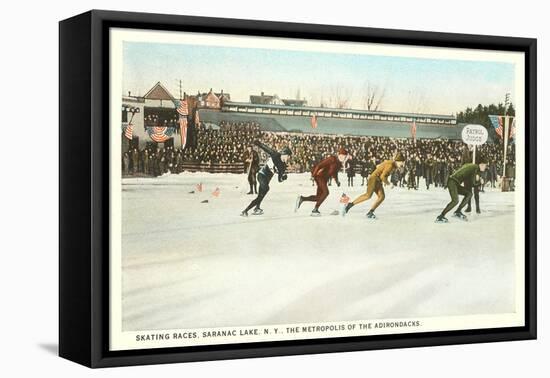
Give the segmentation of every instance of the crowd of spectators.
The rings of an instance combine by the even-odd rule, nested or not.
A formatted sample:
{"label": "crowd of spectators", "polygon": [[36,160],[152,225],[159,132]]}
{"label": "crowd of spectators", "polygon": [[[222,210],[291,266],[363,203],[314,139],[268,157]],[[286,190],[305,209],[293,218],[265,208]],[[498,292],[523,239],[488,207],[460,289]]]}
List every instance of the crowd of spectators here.
{"label": "crowd of spectators", "polygon": [[[365,184],[365,179],[381,161],[392,158],[398,150],[405,154],[407,162],[403,171],[396,173],[392,179],[396,185],[418,188],[420,176],[424,178],[426,186],[444,186],[449,175],[462,164],[472,161],[472,153],[462,141],[443,139],[422,139],[377,137],[367,136],[347,136],[261,131],[258,122],[231,122],[223,121],[218,125],[205,125],[202,121],[195,131],[196,144],[183,150],[170,147],[156,151],[150,147],[142,150],[133,149],[123,154],[123,173],[129,175],[139,173],[150,175],[159,175],[169,171],[173,173],[181,172],[183,162],[206,164],[234,164],[243,163],[243,154],[247,146],[258,140],[278,151],[287,145],[294,152],[289,167],[291,172],[309,172],[314,165],[325,157],[335,153],[339,147],[345,147],[350,153],[352,157],[345,166],[349,185],[353,185],[353,176],[358,175],[362,176],[361,184]],[[489,160],[489,168],[485,174],[487,184],[493,186],[502,172],[503,148],[501,143],[487,143],[478,148],[477,154],[483,153]],[[507,155],[507,177],[513,177],[515,168],[515,147],[511,143]],[[262,151],[258,151],[263,162],[266,158]]]}
{"label": "crowd of spectators", "polygon": [[242,122],[234,123],[222,121],[219,126],[200,124],[196,129],[196,145],[185,149],[184,154],[184,160],[192,162],[205,164],[220,163],[237,163],[242,161],[242,157],[247,145],[249,145],[255,140],[261,139],[260,124],[253,122]]}
{"label": "crowd of spectators", "polygon": [[157,149],[150,145],[143,149],[133,148],[122,154],[122,173],[124,176],[135,175],[158,176],[168,172],[179,173],[183,171],[184,154],[181,149],[177,149],[170,147]]}

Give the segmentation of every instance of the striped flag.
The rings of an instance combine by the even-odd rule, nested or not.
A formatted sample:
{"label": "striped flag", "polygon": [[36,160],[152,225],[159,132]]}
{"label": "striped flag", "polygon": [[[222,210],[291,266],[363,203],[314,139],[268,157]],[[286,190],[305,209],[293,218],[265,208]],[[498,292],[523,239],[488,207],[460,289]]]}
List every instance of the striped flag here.
{"label": "striped flag", "polygon": [[129,123],[125,128],[124,133],[125,137],[132,141],[133,137],[133,124]]}
{"label": "striped flag", "polygon": [[187,118],[186,116],[184,117],[180,117],[179,122],[180,127],[181,147],[183,149],[185,148],[187,139],[187,128],[188,124],[187,122]]}
{"label": "striped flag", "polygon": [[414,119],[410,129],[411,133],[411,136],[414,142],[416,142],[416,137],[417,127],[416,122]]}
{"label": "striped flag", "polygon": [[215,197],[219,197],[220,193],[220,189],[217,187],[216,188],[212,193],[213,196]]}
{"label": "striped flag", "polygon": [[186,100],[180,100],[177,109],[178,114],[182,116],[187,116],[188,114],[188,104]]}
{"label": "striped flag", "polygon": [[311,117],[311,127],[314,129],[318,128],[317,127],[317,118],[315,114]]}
{"label": "striped flag", "polygon": [[186,145],[187,139],[187,134],[188,120],[187,118],[189,113],[189,109],[187,100],[180,100],[176,110],[179,115],[179,124],[181,143],[181,148],[184,149]]}
{"label": "striped flag", "polygon": [[165,142],[169,139],[171,138],[171,136],[175,130],[175,127],[157,126],[153,126],[155,127],[147,127],[147,132],[152,140],[158,143]]}
{"label": "striped flag", "polygon": [[497,135],[502,139],[503,139],[503,133],[504,135],[503,128],[503,123],[502,116],[493,115],[489,115],[489,118],[494,129]]}

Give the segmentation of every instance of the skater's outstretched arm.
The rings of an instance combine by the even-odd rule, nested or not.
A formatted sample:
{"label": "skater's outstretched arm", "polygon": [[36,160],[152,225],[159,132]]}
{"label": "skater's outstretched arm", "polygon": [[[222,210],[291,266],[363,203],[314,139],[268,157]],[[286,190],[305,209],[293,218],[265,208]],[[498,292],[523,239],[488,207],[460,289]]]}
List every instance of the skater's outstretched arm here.
{"label": "skater's outstretched arm", "polygon": [[254,141],[254,144],[263,150],[272,158],[275,156],[280,155],[279,152],[278,152],[271,148],[265,145],[258,141]]}

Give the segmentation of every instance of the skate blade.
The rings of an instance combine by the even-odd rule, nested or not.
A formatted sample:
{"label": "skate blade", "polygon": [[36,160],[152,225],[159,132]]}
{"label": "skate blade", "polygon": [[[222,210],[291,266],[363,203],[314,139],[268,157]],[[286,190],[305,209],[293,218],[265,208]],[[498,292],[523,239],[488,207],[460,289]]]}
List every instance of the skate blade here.
{"label": "skate blade", "polygon": [[437,220],[436,218],[435,223],[442,224],[448,223],[448,220]]}
{"label": "skate blade", "polygon": [[322,215],[320,214],[310,214],[311,217],[319,217]]}
{"label": "skate blade", "polygon": [[464,218],[459,216],[453,215],[453,217],[459,220],[466,222],[468,221],[468,218],[466,217]]}
{"label": "skate blade", "polygon": [[300,203],[300,198],[299,196],[296,200],[295,205],[294,212],[297,212],[301,204]]}
{"label": "skate blade", "polygon": [[259,216],[259,215],[263,215],[263,212],[259,212],[261,213],[252,213],[252,215]]}

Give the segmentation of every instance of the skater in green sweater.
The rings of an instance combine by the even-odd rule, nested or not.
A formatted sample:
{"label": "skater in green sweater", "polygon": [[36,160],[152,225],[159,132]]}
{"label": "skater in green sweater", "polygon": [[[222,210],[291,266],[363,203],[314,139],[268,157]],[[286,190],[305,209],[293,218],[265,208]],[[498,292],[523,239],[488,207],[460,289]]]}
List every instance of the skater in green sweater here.
{"label": "skater in green sweater", "polygon": [[449,220],[444,216],[459,203],[458,195],[464,196],[462,201],[454,213],[453,216],[463,220],[467,220],[467,218],[462,212],[463,207],[467,205],[472,196],[471,189],[467,189],[462,185],[466,182],[476,182],[476,177],[481,172],[485,171],[487,164],[485,157],[479,155],[478,164],[468,163],[465,164],[452,174],[447,181],[447,186],[451,199],[445,208],[436,219],[436,223],[445,223]]}

